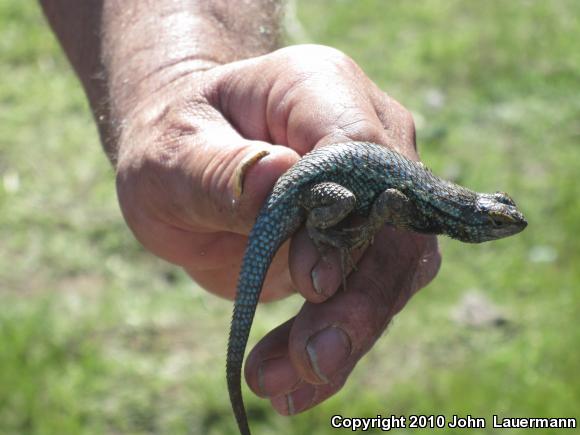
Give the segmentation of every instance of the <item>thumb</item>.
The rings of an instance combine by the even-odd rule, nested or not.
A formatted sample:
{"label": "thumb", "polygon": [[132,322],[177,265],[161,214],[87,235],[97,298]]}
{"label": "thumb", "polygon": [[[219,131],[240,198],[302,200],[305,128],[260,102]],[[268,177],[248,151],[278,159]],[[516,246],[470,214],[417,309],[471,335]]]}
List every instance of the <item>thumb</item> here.
{"label": "thumb", "polygon": [[278,177],[299,158],[295,152],[285,147],[243,139],[215,109],[206,106],[197,114],[188,109],[164,116],[167,120],[150,128],[147,124],[125,129],[125,137],[129,137],[120,156],[117,171],[117,188],[120,205],[127,222],[137,238],[146,248],[169,261],[182,265],[185,257],[198,247],[199,243],[211,244],[211,234],[222,237],[224,232],[247,234],[261,205]]}
{"label": "thumb", "polygon": [[221,133],[197,139],[206,142],[200,148],[204,150],[203,154],[193,152],[189,165],[191,170],[192,184],[199,187],[193,193],[196,206],[191,210],[192,214],[191,221],[200,224],[208,229],[227,231],[247,235],[251,228],[260,209],[278,178],[299,159],[299,155],[287,147],[256,140],[248,140],[240,137],[234,138],[227,138]]}

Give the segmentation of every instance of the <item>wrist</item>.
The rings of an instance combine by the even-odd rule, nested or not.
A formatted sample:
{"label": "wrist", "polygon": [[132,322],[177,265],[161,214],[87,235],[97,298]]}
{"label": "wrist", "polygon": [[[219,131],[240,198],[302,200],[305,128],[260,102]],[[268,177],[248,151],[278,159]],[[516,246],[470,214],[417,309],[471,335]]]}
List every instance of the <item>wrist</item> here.
{"label": "wrist", "polygon": [[160,0],[153,2],[137,0],[116,1],[102,0],[85,5],[78,2],[73,4],[67,0],[40,0],[46,15],[84,87],[100,131],[102,141],[111,160],[116,161],[118,138],[126,117],[154,93],[183,76],[221,64],[266,53],[277,47],[280,35],[279,28],[282,6],[280,1],[260,0],[239,4],[238,0],[222,0],[218,2]]}

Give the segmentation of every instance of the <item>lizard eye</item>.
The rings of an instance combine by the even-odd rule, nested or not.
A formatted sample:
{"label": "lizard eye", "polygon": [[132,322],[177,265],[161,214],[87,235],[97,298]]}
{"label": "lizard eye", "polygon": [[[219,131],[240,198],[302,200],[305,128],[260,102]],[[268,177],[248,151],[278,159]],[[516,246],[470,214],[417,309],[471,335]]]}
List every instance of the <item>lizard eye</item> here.
{"label": "lizard eye", "polygon": [[508,215],[500,213],[492,213],[494,212],[490,213],[489,218],[493,226],[498,227],[504,226],[504,225],[515,222],[515,219]]}

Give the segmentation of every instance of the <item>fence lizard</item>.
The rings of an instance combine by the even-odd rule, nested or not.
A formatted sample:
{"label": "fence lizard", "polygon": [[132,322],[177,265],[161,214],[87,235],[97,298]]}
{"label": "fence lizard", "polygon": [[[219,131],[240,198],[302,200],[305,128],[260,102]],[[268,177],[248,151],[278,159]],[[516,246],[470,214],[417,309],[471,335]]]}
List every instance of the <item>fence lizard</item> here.
{"label": "fence lizard", "polygon": [[[241,370],[248,338],[263,282],[271,261],[280,246],[304,223],[313,242],[320,247],[329,246],[340,249],[343,259],[349,259],[349,249],[363,245],[385,224],[421,233],[443,234],[464,242],[477,243],[506,237],[522,231],[527,225],[527,221],[508,195],[500,192],[489,194],[475,192],[437,177],[420,163],[415,162],[386,147],[367,142],[348,142],[317,149],[305,155],[278,180],[259,214],[250,234],[239,277],[227,353],[227,379],[230,398],[241,435],[250,434],[241,391]],[[364,216],[365,223],[357,227],[342,228],[339,224],[348,216]]]}

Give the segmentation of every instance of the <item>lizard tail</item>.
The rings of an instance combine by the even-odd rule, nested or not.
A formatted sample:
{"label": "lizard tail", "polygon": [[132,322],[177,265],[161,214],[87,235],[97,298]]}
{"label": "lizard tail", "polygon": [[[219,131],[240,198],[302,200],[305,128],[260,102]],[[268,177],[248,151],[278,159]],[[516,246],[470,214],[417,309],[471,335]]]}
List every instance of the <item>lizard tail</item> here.
{"label": "lizard tail", "polygon": [[249,427],[241,390],[241,381],[243,361],[248,338],[264,280],[272,259],[282,243],[291,235],[295,228],[289,228],[289,220],[287,216],[293,216],[293,210],[287,210],[277,213],[271,209],[268,213],[261,213],[256,222],[250,234],[239,277],[228,343],[226,371],[228,388],[231,403],[241,435],[250,435]]}

